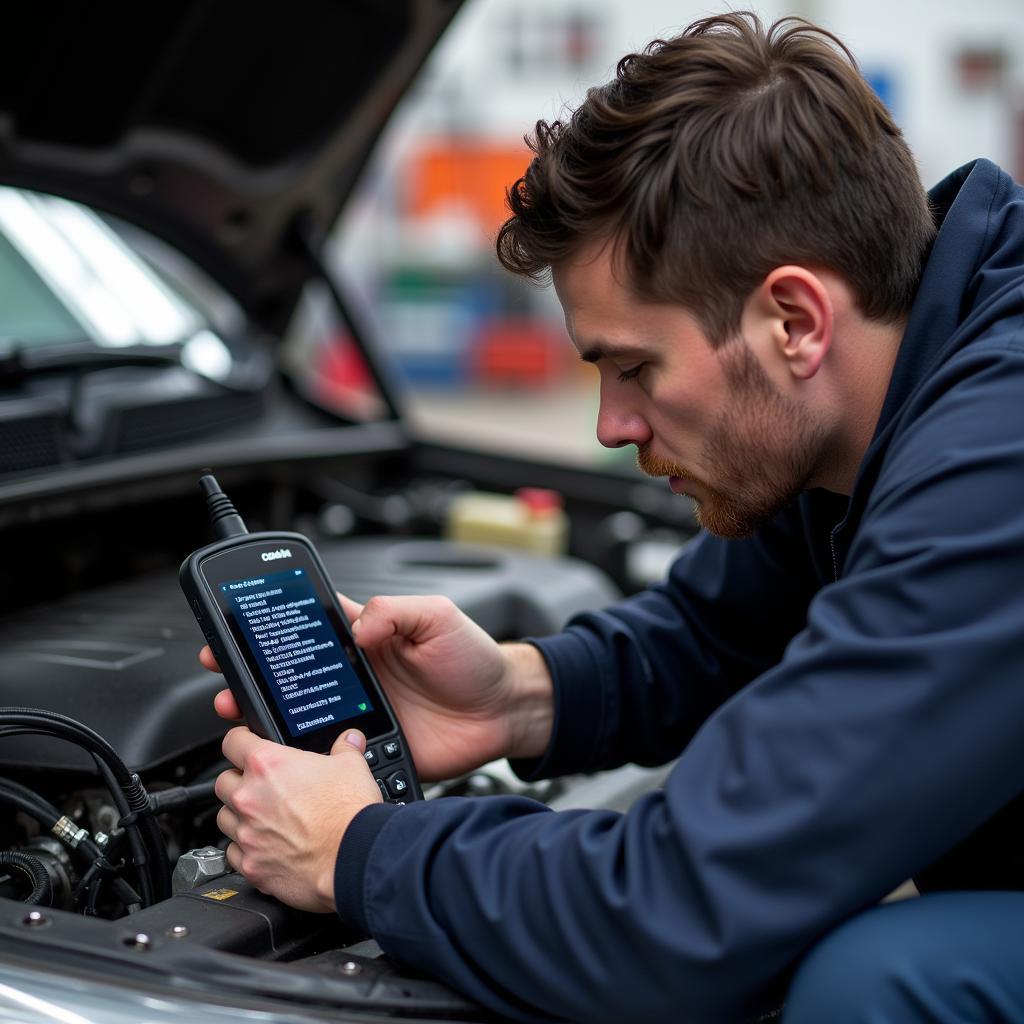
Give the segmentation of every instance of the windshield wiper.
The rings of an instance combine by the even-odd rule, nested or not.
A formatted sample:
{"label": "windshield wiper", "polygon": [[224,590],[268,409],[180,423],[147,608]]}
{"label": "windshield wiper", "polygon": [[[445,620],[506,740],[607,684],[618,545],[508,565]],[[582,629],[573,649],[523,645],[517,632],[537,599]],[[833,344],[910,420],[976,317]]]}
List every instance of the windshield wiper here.
{"label": "windshield wiper", "polygon": [[115,348],[101,348],[91,345],[48,345],[36,347],[26,347],[20,344],[8,345],[7,350],[0,358],[0,388],[14,387],[31,378],[44,375],[69,373],[78,376],[103,369],[140,366],[183,366],[182,357],[183,345],[173,342],[155,349],[151,346],[127,346]]}
{"label": "windshield wiper", "polygon": [[[0,392],[13,390],[29,380],[47,376],[65,377],[68,385],[67,405],[64,419],[65,439],[70,451],[79,456],[92,451],[97,439],[97,427],[88,423],[85,382],[90,374],[104,370],[135,367],[183,370],[197,377],[201,376],[185,364],[182,358],[184,347],[181,343],[168,343],[159,347],[136,345],[113,348],[102,348],[87,342],[64,345],[51,344],[37,347],[27,347],[16,343],[0,356]],[[215,386],[225,388],[224,382],[210,381]]]}

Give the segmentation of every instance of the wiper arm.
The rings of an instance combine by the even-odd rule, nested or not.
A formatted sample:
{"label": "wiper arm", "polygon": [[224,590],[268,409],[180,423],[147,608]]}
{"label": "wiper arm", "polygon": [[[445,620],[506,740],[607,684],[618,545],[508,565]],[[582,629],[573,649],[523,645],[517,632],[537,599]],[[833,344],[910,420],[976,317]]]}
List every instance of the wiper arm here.
{"label": "wiper arm", "polygon": [[170,343],[155,349],[151,346],[136,345],[113,348],[103,348],[81,343],[68,345],[48,345],[31,348],[16,344],[0,356],[0,390],[16,388],[30,379],[51,375],[68,377],[69,388],[65,418],[66,440],[70,450],[78,455],[89,452],[96,441],[95,431],[86,422],[84,399],[84,383],[89,374],[103,370],[130,367],[182,368],[194,374],[182,361],[183,344]]}
{"label": "wiper arm", "polygon": [[174,343],[155,349],[151,346],[127,346],[116,348],[87,347],[80,345],[58,346],[50,345],[28,348],[16,344],[0,357],[0,388],[16,386],[31,378],[51,374],[69,373],[79,376],[94,371],[111,368],[139,366],[182,366],[182,345]]}

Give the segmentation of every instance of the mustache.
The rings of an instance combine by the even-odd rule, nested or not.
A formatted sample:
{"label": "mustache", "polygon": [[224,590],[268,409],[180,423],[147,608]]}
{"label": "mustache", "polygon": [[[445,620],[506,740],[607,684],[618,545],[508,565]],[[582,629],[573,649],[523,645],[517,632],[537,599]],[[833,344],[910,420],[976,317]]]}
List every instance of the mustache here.
{"label": "mustache", "polygon": [[638,447],[636,458],[637,464],[641,471],[652,477],[666,477],[671,476],[683,478],[697,479],[683,467],[672,461],[652,453],[648,445]]}

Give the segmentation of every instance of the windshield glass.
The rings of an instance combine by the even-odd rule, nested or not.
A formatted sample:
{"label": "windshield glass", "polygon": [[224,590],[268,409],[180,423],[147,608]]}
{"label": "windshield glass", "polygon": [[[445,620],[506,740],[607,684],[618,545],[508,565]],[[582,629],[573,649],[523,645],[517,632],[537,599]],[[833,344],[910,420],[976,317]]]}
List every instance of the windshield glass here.
{"label": "windshield glass", "polygon": [[133,346],[183,344],[182,362],[196,372],[213,379],[224,379],[231,370],[231,353],[197,307],[176,290],[104,220],[85,206],[61,198],[0,186],[0,338],[6,350],[86,343],[112,349]]}

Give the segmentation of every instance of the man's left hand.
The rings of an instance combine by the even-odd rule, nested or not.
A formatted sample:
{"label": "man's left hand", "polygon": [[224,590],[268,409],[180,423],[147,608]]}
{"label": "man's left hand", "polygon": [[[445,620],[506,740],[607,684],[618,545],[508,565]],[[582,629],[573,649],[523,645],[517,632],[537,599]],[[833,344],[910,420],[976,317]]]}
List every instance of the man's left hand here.
{"label": "man's left hand", "polygon": [[224,771],[217,779],[215,792],[224,805],[218,814],[217,824],[231,842],[227,850],[228,863],[261,890],[298,909],[325,912],[334,911],[334,867],[339,844],[352,818],[365,806],[381,801],[381,795],[363,756],[365,737],[357,730],[348,730],[336,739],[329,756],[300,750],[259,738],[243,726],[228,731],[222,745],[224,755],[236,768]]}

